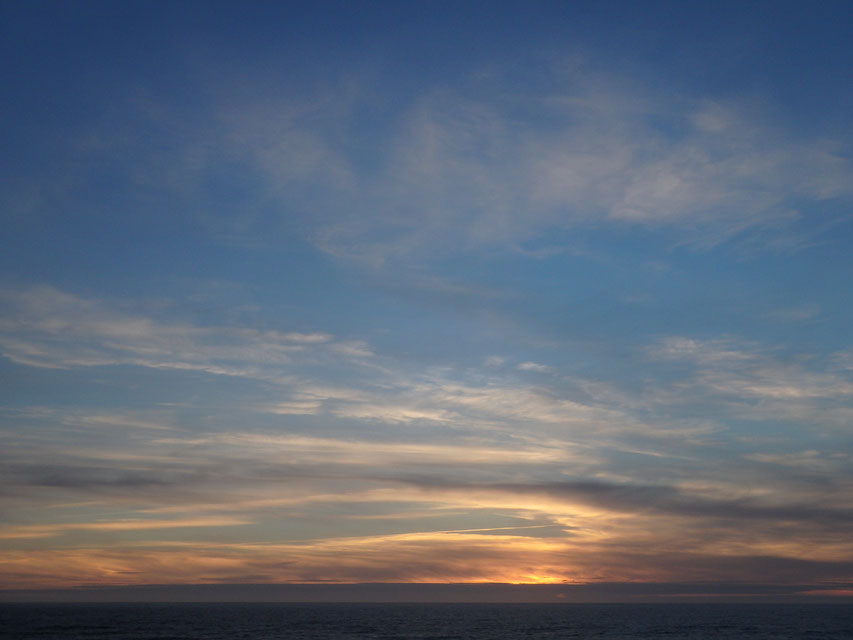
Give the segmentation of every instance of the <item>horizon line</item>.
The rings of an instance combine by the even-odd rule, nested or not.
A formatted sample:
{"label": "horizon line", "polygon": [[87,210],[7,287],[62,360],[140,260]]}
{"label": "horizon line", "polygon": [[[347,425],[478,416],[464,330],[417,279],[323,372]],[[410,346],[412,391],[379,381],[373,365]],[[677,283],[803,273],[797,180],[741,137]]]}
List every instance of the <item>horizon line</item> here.
{"label": "horizon line", "polygon": [[568,604],[771,603],[850,603],[853,598],[853,583],[819,584],[789,584],[694,582],[641,583],[627,582],[521,584],[505,583],[417,583],[363,582],[359,583],[228,583],[121,585],[81,585],[70,587],[18,589],[0,588],[0,602],[5,604],[26,603],[92,603],[231,603],[308,604],[312,603],[363,604],[486,604],[490,603]]}

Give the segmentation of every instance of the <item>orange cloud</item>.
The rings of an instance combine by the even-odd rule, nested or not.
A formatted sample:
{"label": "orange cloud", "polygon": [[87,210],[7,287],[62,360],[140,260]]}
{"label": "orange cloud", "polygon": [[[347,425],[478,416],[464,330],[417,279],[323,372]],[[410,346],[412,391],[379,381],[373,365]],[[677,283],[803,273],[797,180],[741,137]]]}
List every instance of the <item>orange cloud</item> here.
{"label": "orange cloud", "polygon": [[215,516],[217,517],[202,517],[180,520],[147,520],[133,519],[103,522],[79,523],[69,523],[34,525],[23,525],[0,530],[0,539],[33,538],[51,537],[67,531],[78,530],[101,531],[125,531],[148,530],[190,527],[211,527],[232,526],[249,524],[253,521],[243,518]]}

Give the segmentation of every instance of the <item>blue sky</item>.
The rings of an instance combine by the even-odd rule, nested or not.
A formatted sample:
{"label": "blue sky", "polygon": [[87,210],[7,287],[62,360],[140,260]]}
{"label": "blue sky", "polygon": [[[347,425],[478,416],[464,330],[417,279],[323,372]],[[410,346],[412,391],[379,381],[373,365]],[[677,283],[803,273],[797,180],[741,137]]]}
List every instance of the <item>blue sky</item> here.
{"label": "blue sky", "polygon": [[2,4],[3,99],[0,283],[0,432],[3,469],[0,587],[55,588],[96,585],[372,582],[656,583],[791,585],[791,592],[849,593],[853,572],[850,493],[853,350],[849,338],[853,176],[851,6],[843,2],[587,3],[38,3]]}

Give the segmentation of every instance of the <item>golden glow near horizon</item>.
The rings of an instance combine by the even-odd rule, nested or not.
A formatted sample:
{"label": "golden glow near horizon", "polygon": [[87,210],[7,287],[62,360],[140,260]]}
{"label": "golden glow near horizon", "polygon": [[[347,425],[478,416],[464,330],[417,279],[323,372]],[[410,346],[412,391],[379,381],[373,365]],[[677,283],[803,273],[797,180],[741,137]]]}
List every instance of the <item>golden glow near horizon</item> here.
{"label": "golden glow near horizon", "polygon": [[[546,469],[598,469],[609,437],[594,447],[587,442],[525,438],[502,444],[503,431],[480,427],[458,444],[386,440],[380,441],[230,431],[201,437],[171,426],[167,435],[157,422],[135,418],[122,421],[80,415],[67,420],[75,429],[101,436],[84,447],[64,449],[71,468],[111,469],[119,460],[125,473],[146,473],[145,485],[110,486],[96,492],[57,484],[31,488],[26,500],[39,505],[37,522],[4,524],[0,531],[5,550],[0,560],[3,588],[71,587],[76,585],[213,584],[232,582],[287,583],[349,583],[366,582],[547,584],[601,582],[712,580],[723,570],[727,576],[749,576],[751,557],[775,558],[784,575],[786,562],[842,563],[853,551],[853,543],[829,529],[821,531],[822,544],[815,545],[815,524],[789,522],[780,528],[775,514],[781,494],[767,487],[759,494],[732,479],[696,474],[682,483],[688,502],[674,489],[638,488],[612,471],[592,481],[516,482],[511,476]],[[747,502],[757,517],[734,530],[725,522]],[[156,469],[178,474],[179,484],[160,487]],[[103,427],[128,424],[145,425],[119,434]],[[75,495],[89,495],[86,501],[69,500]],[[131,449],[119,446],[130,437]]]}
{"label": "golden glow near horizon", "polygon": [[[246,581],[275,583],[448,582],[535,584],[636,581],[670,581],[683,579],[684,567],[659,563],[663,553],[672,558],[709,558],[707,565],[693,574],[698,579],[715,574],[714,563],[736,567],[739,560],[756,553],[795,560],[842,561],[852,550],[847,540],[812,548],[789,529],[780,534],[759,529],[751,532],[756,539],[735,541],[731,531],[718,531],[659,513],[655,517],[543,495],[519,495],[515,488],[466,488],[430,487],[353,489],[352,493],[306,495],[286,498],[263,498],[260,491],[255,502],[240,503],[240,493],[219,495],[220,503],[182,504],[172,510],[203,514],[182,518],[153,517],[9,526],[0,529],[0,537],[8,548],[0,563],[0,574],[17,576],[6,588],[38,588],[96,584],[112,585],[214,583]],[[306,518],[314,509],[322,520],[334,512],[338,530],[356,526],[378,530],[432,526],[430,530],[352,536],[330,533],[325,537],[275,542],[292,518]],[[437,529],[434,522],[511,521],[501,526]],[[174,536],[179,530],[189,532],[185,538]],[[352,518],[341,512],[354,509]]]}

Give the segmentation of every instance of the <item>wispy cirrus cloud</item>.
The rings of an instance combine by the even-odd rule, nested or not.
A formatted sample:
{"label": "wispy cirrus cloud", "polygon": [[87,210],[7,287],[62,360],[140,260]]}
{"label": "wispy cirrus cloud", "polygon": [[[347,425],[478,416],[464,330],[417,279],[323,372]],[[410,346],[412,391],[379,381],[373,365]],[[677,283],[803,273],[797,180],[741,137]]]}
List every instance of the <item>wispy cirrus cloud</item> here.
{"label": "wispy cirrus cloud", "polygon": [[82,583],[113,584],[160,584],[246,582],[270,583],[435,582],[559,583],[572,582],[720,580],[724,575],[747,581],[759,572],[766,581],[779,585],[845,580],[851,568],[850,562],[731,552],[710,554],[697,550],[663,550],[638,541],[630,552],[613,546],[607,540],[540,538],[512,535],[495,536],[468,532],[446,531],[327,539],[290,544],[218,543],[163,541],[133,548],[85,548],[47,550],[37,558],[26,552],[12,552],[3,560],[3,571],[9,575],[21,575],[23,587],[72,586]]}
{"label": "wispy cirrus cloud", "polygon": [[[3,291],[0,296],[7,312],[0,324],[0,352],[17,364],[42,368],[67,368],[128,365],[150,369],[191,371],[274,384],[275,392],[264,393],[275,401],[254,403],[253,410],[278,415],[324,415],[351,420],[391,424],[430,423],[455,427],[510,429],[520,420],[553,431],[565,428],[602,431],[642,430],[646,427],[626,412],[597,403],[567,398],[560,392],[513,378],[468,376],[463,372],[433,370],[418,372],[393,361],[377,357],[369,344],[360,340],[339,340],[325,332],[287,332],[239,327],[214,327],[156,319],[153,315],[127,312],[118,304],[83,298],[47,287]],[[101,424],[111,423],[108,415],[77,413],[60,418],[65,422],[88,419]],[[345,378],[347,382],[335,385],[323,381],[330,370],[358,372]],[[522,373],[541,372],[545,366],[527,362],[518,367]],[[112,418],[112,425],[134,428],[133,417]]]}
{"label": "wispy cirrus cloud", "polygon": [[[797,203],[851,198],[850,178],[853,167],[833,140],[798,140],[768,121],[757,108],[708,100],[658,95],[612,76],[578,74],[555,78],[553,85],[510,97],[487,85],[426,92],[397,115],[400,124],[387,152],[379,151],[378,169],[367,174],[353,167],[351,194],[345,186],[340,192],[351,213],[327,216],[317,229],[318,245],[335,254],[365,260],[369,265],[439,251],[518,245],[553,230],[589,225],[670,227],[692,245],[710,246],[750,228],[786,227],[803,215]],[[263,147],[250,151],[265,168]],[[665,128],[658,124],[665,120],[676,125]],[[333,201],[326,206],[333,212],[338,208]]]}
{"label": "wispy cirrus cloud", "polygon": [[49,537],[70,531],[88,531],[105,532],[158,530],[176,528],[212,527],[234,526],[250,524],[250,520],[243,518],[217,516],[178,520],[160,519],[146,519],[88,522],[65,523],[11,526],[0,529],[0,539],[36,538]]}
{"label": "wispy cirrus cloud", "polygon": [[677,384],[683,390],[690,389],[709,398],[716,397],[728,403],[735,403],[758,418],[762,415],[782,419],[804,417],[804,411],[810,412],[813,419],[819,419],[822,414],[843,409],[853,395],[853,379],[837,366],[838,354],[828,362],[816,361],[812,358],[790,357],[783,359],[766,347],[730,338],[703,340],[681,337],[668,337],[649,347],[648,352],[655,359],[681,363],[689,367],[690,375]]}
{"label": "wispy cirrus cloud", "polygon": [[[103,440],[64,453],[64,466],[58,466],[48,442],[19,451],[21,458],[4,465],[16,491],[29,496],[30,504],[44,504],[43,522],[52,513],[69,517],[62,504],[71,501],[93,508],[124,509],[123,518],[79,519],[87,510],[73,509],[77,519],[54,525],[9,524],[7,541],[23,543],[32,538],[111,534],[101,549],[60,545],[38,551],[38,558],[67,559],[67,574],[48,576],[37,571],[40,561],[21,546],[5,555],[4,574],[21,570],[33,584],[79,584],[81,574],[105,583],[200,582],[236,580],[239,575],[256,575],[255,581],[431,581],[449,578],[470,581],[650,580],[675,579],[676,568],[691,579],[713,579],[732,574],[739,561],[763,566],[780,580],[792,580],[798,569],[825,577],[843,572],[838,563],[850,554],[849,531],[853,519],[843,491],[830,491],[825,483],[805,489],[777,474],[771,487],[757,484],[750,465],[766,468],[770,460],[734,461],[722,480],[718,458],[690,460],[682,478],[668,471],[666,483],[644,483],[640,469],[622,469],[601,450],[563,443],[518,439],[503,446],[485,436],[442,443],[406,440],[352,440],[277,433],[237,432],[198,434],[141,429],[133,441],[134,457],[114,456],[115,445]],[[208,527],[215,540],[183,542],[163,531]],[[242,543],[220,542],[232,525],[240,525]],[[499,514],[515,523],[482,527]],[[393,521],[412,532],[387,533]],[[334,512],[334,530],[321,524]],[[108,567],[123,566],[129,573],[110,571]],[[468,557],[465,563],[443,559]],[[812,544],[818,534],[823,545]]]}
{"label": "wispy cirrus cloud", "polygon": [[[143,559],[168,559],[167,529],[177,549],[196,527],[210,532],[210,545],[185,558],[186,571],[205,583],[256,574],[258,581],[327,579],[342,582],[369,579],[428,581],[440,574],[466,581],[509,581],[670,579],[673,573],[659,568],[663,556],[676,550],[696,579],[718,576],[708,558],[750,558],[789,576],[796,561],[819,573],[848,555],[852,516],[845,500],[850,484],[843,461],[822,448],[768,446],[736,452],[731,445],[740,435],[727,432],[727,417],[758,419],[790,415],[791,403],[820,417],[818,402],[841,412],[851,392],[838,357],[826,366],[736,338],[667,337],[639,352],[647,369],[643,384],[631,388],[565,374],[559,367],[516,356],[514,366],[416,369],[357,343],[337,341],[331,334],[198,326],[125,311],[125,304],[82,299],[50,288],[6,292],[7,315],[0,326],[0,344],[19,365],[74,368],[116,364],[204,371],[264,384],[264,394],[240,407],[241,425],[187,426],[174,406],[127,410],[45,407],[4,413],[4,419],[31,429],[4,432],[3,478],[9,504],[24,500],[45,510],[39,524],[24,518],[8,524],[5,538],[16,548],[9,572],[33,560],[25,548],[32,540],[53,539],[52,554],[76,563],[69,547],[82,536],[106,540],[102,553],[143,576],[143,582],[176,580],[175,574]],[[723,399],[726,413],[701,424],[682,415],[686,396],[693,407]],[[436,558],[441,554],[482,554],[485,561],[451,570]],[[227,541],[230,527],[238,526],[246,546],[239,551]],[[280,571],[260,567],[282,552],[291,559]],[[513,553],[524,548],[526,561],[488,568]],[[28,343],[36,361],[20,357],[16,342]],[[350,564],[333,566],[331,557],[346,552]],[[390,548],[404,564],[412,570],[388,562]],[[89,548],[79,558],[99,556]],[[130,548],[142,555],[129,561]]]}
{"label": "wispy cirrus cloud", "polygon": [[[555,56],[541,64],[541,80],[514,92],[510,70],[495,68],[484,74],[475,69],[451,86],[426,86],[415,94],[400,95],[352,68],[325,86],[289,93],[262,72],[227,74],[211,87],[203,77],[193,79],[212,96],[208,107],[190,112],[144,91],[126,89],[116,97],[129,115],[124,118],[102,117],[51,149],[67,158],[85,157],[87,162],[65,162],[50,180],[52,195],[47,199],[28,184],[6,197],[8,206],[42,215],[52,200],[68,197],[103,178],[100,167],[119,164],[125,189],[143,196],[162,188],[180,205],[174,215],[194,217],[220,242],[260,246],[278,242],[297,227],[303,239],[331,254],[367,265],[414,262],[451,253],[511,248],[526,256],[577,249],[557,246],[529,248],[555,231],[577,228],[667,229],[681,242],[708,248],[748,230],[762,230],[765,246],[802,242],[805,233],[796,223],[812,215],[806,205],[853,198],[848,142],[832,136],[805,138],[793,134],[758,105],[644,86],[616,70]],[[226,207],[209,185],[219,183],[222,159],[251,189],[242,189]],[[151,130],[169,139],[170,145],[149,144]],[[362,129],[366,118],[377,134],[366,140]],[[820,233],[822,221],[807,233]]]}
{"label": "wispy cirrus cloud", "polygon": [[283,376],[288,367],[299,357],[366,358],[372,354],[365,343],[341,341],[324,332],[286,332],[228,327],[207,327],[158,321],[149,316],[133,314],[95,300],[83,298],[45,286],[19,290],[5,289],[0,294],[0,302],[6,310],[0,325],[0,348],[5,356],[18,363],[36,367],[61,368],[126,364],[159,369],[176,369],[247,378],[272,379]]}

